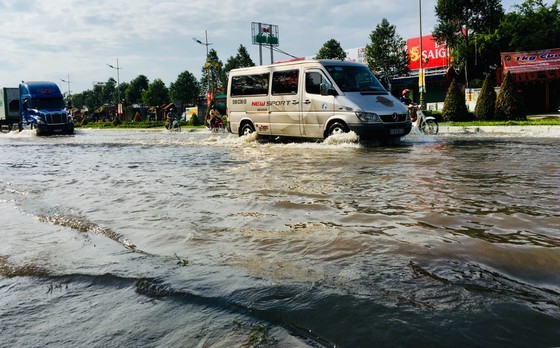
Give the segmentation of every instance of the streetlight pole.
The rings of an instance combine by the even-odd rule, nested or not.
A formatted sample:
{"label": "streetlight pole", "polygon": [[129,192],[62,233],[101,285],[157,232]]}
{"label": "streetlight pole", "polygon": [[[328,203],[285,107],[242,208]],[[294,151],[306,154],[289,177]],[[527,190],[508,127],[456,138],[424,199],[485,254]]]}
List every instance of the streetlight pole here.
{"label": "streetlight pole", "polygon": [[208,46],[213,44],[208,42],[208,37],[206,29],[205,32],[205,42],[193,37],[193,40],[199,44],[206,46],[206,62],[205,66],[208,70],[209,83],[207,87],[208,87],[206,99],[207,99],[207,106],[203,122],[206,127],[209,117],[210,107],[211,107],[210,103],[213,98],[214,85],[211,62],[209,62],[208,55],[209,53]]}
{"label": "streetlight pole", "polygon": [[70,82],[69,73],[68,76],[66,80],[64,79],[60,79],[62,82],[67,83],[68,99],[69,103],[71,100],[71,95],[70,86],[71,80]]}
{"label": "streetlight pole", "polygon": [[419,81],[420,107],[424,110],[424,100],[425,80],[423,63],[423,59],[422,28],[422,4],[421,0],[419,0],[419,37],[420,59]]}
{"label": "streetlight pole", "polygon": [[[199,44],[206,46],[206,64],[204,65],[208,64],[208,57],[209,51],[208,46],[213,44],[208,42],[208,37],[206,29],[205,32],[205,42],[202,42],[202,41],[198,39],[193,37],[193,40]],[[209,83],[208,87],[209,87],[212,92],[213,90],[213,84],[212,67],[210,66],[208,66],[210,83]]]}
{"label": "streetlight pole", "polygon": [[[121,102],[120,95],[120,88],[119,90],[120,82],[120,76],[119,72],[122,68],[119,67],[119,61],[117,57],[116,63],[116,67],[110,64],[106,64],[111,68],[117,70],[117,99],[118,97],[117,104],[117,108],[118,108],[118,104],[122,103]],[[118,109],[117,109],[117,113],[118,113]]]}

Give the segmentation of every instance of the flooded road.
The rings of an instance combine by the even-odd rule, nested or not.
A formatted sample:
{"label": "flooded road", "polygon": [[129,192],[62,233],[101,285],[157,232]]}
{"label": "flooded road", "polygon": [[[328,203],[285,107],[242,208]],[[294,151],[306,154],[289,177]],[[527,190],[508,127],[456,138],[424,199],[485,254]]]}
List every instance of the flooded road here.
{"label": "flooded road", "polygon": [[271,142],[207,132],[79,130],[71,137],[36,137],[26,133],[0,134],[0,339],[5,347],[148,346],[175,347],[504,347],[547,347],[560,345],[560,165],[556,158],[560,139],[468,136],[407,136],[401,146],[381,147],[356,143],[349,135],[316,143]]}

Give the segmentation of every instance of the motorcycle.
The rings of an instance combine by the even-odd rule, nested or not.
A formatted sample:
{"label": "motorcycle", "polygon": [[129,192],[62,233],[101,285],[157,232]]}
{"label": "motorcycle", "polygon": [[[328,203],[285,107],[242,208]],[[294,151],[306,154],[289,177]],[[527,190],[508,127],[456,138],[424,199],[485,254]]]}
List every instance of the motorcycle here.
{"label": "motorcycle", "polygon": [[431,116],[426,116],[421,109],[417,109],[416,112],[417,118],[415,122],[413,122],[413,126],[417,127],[422,133],[429,135],[434,135],[438,133],[439,129],[438,123],[435,117]]}
{"label": "motorcycle", "polygon": [[170,131],[181,131],[181,128],[178,120],[174,117],[169,117],[168,115],[167,121],[165,125],[165,128]]}

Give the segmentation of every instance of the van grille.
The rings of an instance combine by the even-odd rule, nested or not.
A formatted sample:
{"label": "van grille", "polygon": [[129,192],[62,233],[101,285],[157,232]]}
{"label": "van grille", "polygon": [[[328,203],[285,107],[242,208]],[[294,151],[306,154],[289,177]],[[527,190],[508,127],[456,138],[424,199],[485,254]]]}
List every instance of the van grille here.
{"label": "van grille", "polygon": [[407,117],[407,114],[401,114],[393,113],[395,114],[385,115],[380,115],[380,117],[383,123],[390,123],[405,122]]}
{"label": "van grille", "polygon": [[47,124],[66,124],[67,122],[67,115],[63,113],[55,113],[57,114],[52,114],[46,115],[46,118]]}

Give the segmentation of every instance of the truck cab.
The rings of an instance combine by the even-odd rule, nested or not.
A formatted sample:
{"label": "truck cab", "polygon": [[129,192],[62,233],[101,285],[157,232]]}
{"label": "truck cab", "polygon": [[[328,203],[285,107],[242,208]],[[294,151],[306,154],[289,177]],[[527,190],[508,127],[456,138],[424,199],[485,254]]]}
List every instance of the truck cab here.
{"label": "truck cab", "polygon": [[27,125],[39,135],[62,134],[74,134],[74,124],[72,119],[65,107],[62,93],[55,83],[43,81],[34,81],[32,82],[22,82],[19,86],[20,108],[20,131]]}

